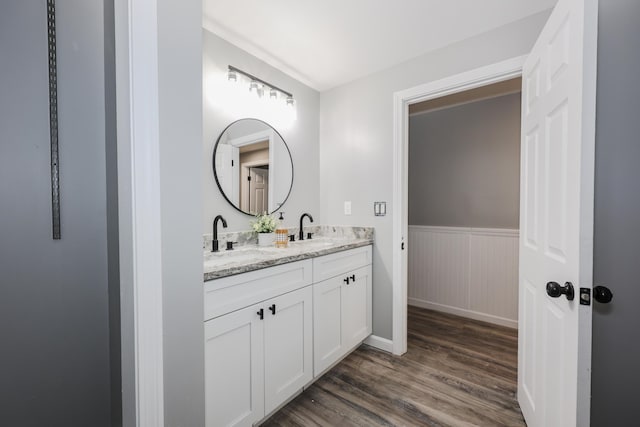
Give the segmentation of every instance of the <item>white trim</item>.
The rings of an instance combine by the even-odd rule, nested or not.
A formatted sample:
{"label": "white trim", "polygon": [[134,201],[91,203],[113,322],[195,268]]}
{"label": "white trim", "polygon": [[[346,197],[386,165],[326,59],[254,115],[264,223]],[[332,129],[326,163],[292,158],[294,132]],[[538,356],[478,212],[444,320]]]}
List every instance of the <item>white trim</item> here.
{"label": "white trim", "polygon": [[391,340],[374,335],[370,335],[369,337],[365,339],[364,343],[373,347],[389,353],[393,353],[393,343]]}
{"label": "white trim", "polygon": [[518,322],[514,320],[475,311],[431,302],[413,298],[409,298],[408,305],[456,315],[472,319],[516,329],[518,326]]}
{"label": "white trim", "polygon": [[[393,205],[395,210],[393,216],[393,247],[399,249],[404,242],[408,231],[407,217],[408,213],[408,148],[408,105],[491,84],[521,76],[526,56],[521,56],[490,65],[397,92],[393,96],[394,123],[393,130],[394,134],[393,177]],[[393,325],[392,329],[393,353],[397,355],[405,354],[407,347],[407,251],[395,250],[393,258],[392,288],[393,296]]]}
{"label": "white trim", "polygon": [[240,147],[268,140],[270,145],[274,138],[272,130],[266,130],[230,139],[226,142],[235,147]]}
{"label": "white trim", "polygon": [[[121,273],[121,283],[123,351],[123,401],[125,426],[151,427],[164,425],[163,346],[162,284],[161,255],[159,121],[157,0],[115,0],[116,63],[119,213],[121,246],[121,264],[126,266]],[[126,374],[134,375],[133,390],[124,392]],[[128,369],[134,372],[125,372],[125,361]],[[133,335],[133,342],[126,338]]]}

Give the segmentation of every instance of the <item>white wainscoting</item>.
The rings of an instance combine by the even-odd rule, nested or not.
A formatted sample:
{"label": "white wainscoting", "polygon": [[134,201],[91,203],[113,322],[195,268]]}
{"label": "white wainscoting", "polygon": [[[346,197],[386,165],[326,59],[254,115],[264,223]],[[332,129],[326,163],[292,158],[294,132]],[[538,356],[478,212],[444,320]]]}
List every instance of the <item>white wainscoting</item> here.
{"label": "white wainscoting", "polygon": [[408,298],[409,304],[511,327],[517,328],[518,310],[518,266],[519,230],[423,226],[409,226],[408,240]]}

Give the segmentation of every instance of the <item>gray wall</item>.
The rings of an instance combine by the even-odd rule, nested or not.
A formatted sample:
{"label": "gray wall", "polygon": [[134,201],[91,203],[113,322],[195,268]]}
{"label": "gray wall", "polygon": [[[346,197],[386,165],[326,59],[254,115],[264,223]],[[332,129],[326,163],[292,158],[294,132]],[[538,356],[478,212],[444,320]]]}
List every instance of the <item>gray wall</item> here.
{"label": "gray wall", "polygon": [[105,134],[103,3],[69,0],[57,2],[58,69],[59,75],[60,172],[62,223],[62,240],[53,241],[51,235],[50,158],[49,145],[46,1],[16,1],[4,1],[0,18],[0,179],[0,334],[3,340],[0,355],[0,426],[110,426],[109,318],[108,303]]}
{"label": "gray wall", "polygon": [[409,224],[416,225],[519,229],[519,173],[520,151],[520,94],[516,93],[412,116],[409,120]]}
{"label": "gray wall", "polygon": [[[479,67],[522,55],[528,54],[550,12],[543,12],[419,57],[389,69],[323,93],[321,97],[320,136],[320,202],[322,223],[367,226],[375,227],[375,241],[373,259],[373,334],[390,339],[392,334],[392,255],[394,251],[392,229],[394,209],[391,203],[393,196],[393,93]],[[373,201],[388,201],[388,215],[384,217],[373,217]],[[343,203],[346,199],[352,201],[352,216],[343,215]]]}
{"label": "gray wall", "polygon": [[119,243],[118,196],[116,98],[114,4],[113,0],[104,0],[104,44],[105,64],[104,68],[105,76],[105,122],[107,214],[108,285],[109,293],[109,315],[111,390],[111,426],[122,426],[122,382],[121,355],[120,286]]}
{"label": "gray wall", "polygon": [[[293,183],[290,195],[282,210],[285,214],[284,226],[297,227],[297,220],[303,212],[308,212],[315,216],[320,212],[319,196],[320,180],[319,163],[319,93],[206,30],[202,30],[203,44],[203,65],[205,86],[203,96],[203,141],[200,161],[203,168],[203,183],[204,215],[202,225],[202,234],[212,234],[212,221],[216,215],[221,214],[228,222],[228,231],[250,230],[249,222],[253,217],[237,211],[225,200],[216,184],[212,168],[212,156],[215,143],[219,135],[231,122],[249,115],[270,123],[282,136],[290,150],[294,166]],[[225,91],[228,64],[248,72],[292,93],[296,99],[297,119],[289,125],[274,123],[269,118],[257,115],[249,108],[244,110],[241,102],[237,99],[230,98],[230,94]]]}
{"label": "gray wall", "polygon": [[158,0],[159,131],[160,147],[161,220],[163,308],[164,413],[166,426],[176,427],[204,426],[204,359],[202,229],[202,170],[196,166],[201,164],[202,148],[202,3],[195,0],[177,2],[173,0]]}
{"label": "gray wall", "polygon": [[640,3],[636,0],[600,0],[599,14],[597,114],[595,202],[594,285],[607,285],[615,295],[610,305],[594,304],[593,322],[592,387],[591,425],[595,427],[637,425],[638,387],[640,383],[640,341],[638,337],[640,289],[640,265],[638,261],[640,252],[640,169],[637,164],[640,159],[640,87],[637,83],[637,76],[640,69],[640,55],[636,44],[640,37]]}

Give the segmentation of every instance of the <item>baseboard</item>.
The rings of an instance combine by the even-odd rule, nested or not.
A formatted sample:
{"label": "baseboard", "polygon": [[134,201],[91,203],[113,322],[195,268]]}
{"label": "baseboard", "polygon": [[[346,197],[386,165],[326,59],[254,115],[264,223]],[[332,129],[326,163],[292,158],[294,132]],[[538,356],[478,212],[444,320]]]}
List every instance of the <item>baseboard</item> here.
{"label": "baseboard", "polygon": [[413,298],[408,298],[408,305],[456,315],[490,323],[516,329],[518,328],[518,323],[516,320],[508,319],[496,316],[465,309],[440,304]]}
{"label": "baseboard", "polygon": [[391,353],[393,352],[393,341],[388,339],[373,335],[371,335],[366,339],[365,339],[364,343],[371,346],[386,352]]}

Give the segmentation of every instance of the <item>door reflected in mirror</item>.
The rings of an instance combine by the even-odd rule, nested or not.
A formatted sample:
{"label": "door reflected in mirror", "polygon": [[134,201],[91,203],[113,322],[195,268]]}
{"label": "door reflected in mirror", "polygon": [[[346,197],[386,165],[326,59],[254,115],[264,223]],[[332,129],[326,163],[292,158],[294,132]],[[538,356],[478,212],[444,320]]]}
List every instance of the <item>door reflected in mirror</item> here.
{"label": "door reflected in mirror", "polygon": [[233,207],[246,214],[254,215],[266,212],[273,213],[280,209],[289,196],[293,182],[293,165],[290,152],[284,140],[278,132],[267,123],[257,119],[241,119],[230,124],[219,136],[214,149],[213,158],[213,170],[217,185],[225,198]]}

